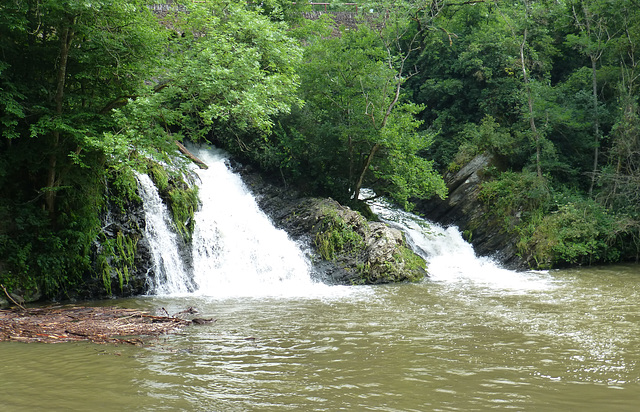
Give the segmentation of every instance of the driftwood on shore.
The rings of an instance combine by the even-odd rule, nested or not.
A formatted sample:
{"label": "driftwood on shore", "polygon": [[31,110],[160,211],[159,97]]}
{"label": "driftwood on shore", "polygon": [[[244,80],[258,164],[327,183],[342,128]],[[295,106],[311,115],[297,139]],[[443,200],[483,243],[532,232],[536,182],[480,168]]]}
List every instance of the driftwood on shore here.
{"label": "driftwood on shore", "polygon": [[0,310],[0,341],[39,342],[51,343],[56,342],[87,341],[98,343],[124,343],[138,345],[145,343],[143,338],[173,332],[195,322],[171,316],[155,316],[140,310],[110,307],[57,306],[44,308],[29,308],[25,310]]}

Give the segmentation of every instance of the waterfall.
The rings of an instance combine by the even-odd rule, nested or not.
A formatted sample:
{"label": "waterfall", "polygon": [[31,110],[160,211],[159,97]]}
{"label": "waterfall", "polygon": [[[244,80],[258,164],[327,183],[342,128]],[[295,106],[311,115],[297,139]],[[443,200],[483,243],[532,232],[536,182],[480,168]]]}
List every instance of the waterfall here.
{"label": "waterfall", "polygon": [[199,194],[202,204],[195,216],[195,228],[192,245],[194,280],[198,286],[197,293],[209,296],[247,296],[297,294],[306,294],[311,289],[324,286],[312,281],[310,263],[298,245],[293,242],[283,230],[277,229],[259,207],[253,196],[239,176],[229,170],[225,153],[214,148],[192,148],[193,153],[208,165],[208,169],[196,171],[200,179]]}
{"label": "waterfall", "polygon": [[[352,293],[343,287],[329,286],[312,280],[312,268],[306,253],[281,230],[277,229],[266,215],[260,209],[255,199],[238,175],[229,170],[227,156],[223,151],[209,147],[190,147],[191,152],[208,165],[208,169],[193,168],[198,186],[201,204],[194,217],[194,233],[187,251],[173,230],[168,212],[150,178],[146,175],[138,175],[140,191],[143,198],[147,223],[145,232],[153,253],[155,275],[150,294],[181,296],[188,293],[202,296],[222,298],[235,297],[295,297],[322,297],[341,296]],[[185,268],[183,255],[188,255],[191,264]]]}
{"label": "waterfall", "polygon": [[[502,268],[498,262],[488,257],[477,256],[471,244],[464,240],[458,228],[454,226],[444,227],[426,220],[414,214],[400,210],[382,199],[378,199],[369,203],[372,210],[386,223],[403,231],[411,248],[428,262],[428,272],[432,281],[451,282],[472,282],[486,286],[514,291],[521,291],[546,289],[550,286],[544,277],[534,276],[529,272],[517,272]],[[373,193],[366,193],[362,196],[369,196]]]}
{"label": "waterfall", "polygon": [[185,267],[180,251],[178,238],[176,234],[171,228],[171,219],[155,185],[147,174],[137,174],[140,196],[142,197],[146,223],[145,236],[149,241],[152,253],[155,276],[151,279],[152,283],[150,290],[151,294],[164,295],[174,295],[187,293],[193,290],[191,278]]}
{"label": "waterfall", "polygon": [[[138,176],[147,222],[145,232],[152,250],[155,274],[150,293],[162,295],[183,295],[189,293],[210,297],[315,296],[338,296],[353,293],[342,287],[328,286],[312,280],[312,268],[304,251],[282,230],[276,228],[270,220],[260,209],[255,199],[240,177],[229,169],[227,156],[223,151],[209,147],[190,147],[191,152],[208,165],[208,169],[194,169],[197,179],[201,204],[194,217],[195,223],[190,249],[186,251],[173,230],[167,209],[148,175]],[[505,269],[492,259],[476,255],[471,245],[465,241],[456,227],[443,227],[401,210],[380,199],[369,204],[372,209],[383,221],[403,231],[410,246],[427,261],[430,281],[445,282],[469,282],[516,292],[549,288],[546,278],[525,272],[516,272]],[[189,255],[192,266],[185,268],[183,254]]]}

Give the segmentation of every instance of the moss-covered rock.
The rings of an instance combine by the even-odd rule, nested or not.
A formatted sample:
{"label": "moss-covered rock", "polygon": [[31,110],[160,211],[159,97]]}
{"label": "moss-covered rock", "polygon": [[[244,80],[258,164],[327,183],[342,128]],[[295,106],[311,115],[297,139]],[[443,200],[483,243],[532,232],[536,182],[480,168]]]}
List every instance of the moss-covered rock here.
{"label": "moss-covered rock", "polygon": [[419,281],[426,276],[426,262],[407,247],[402,232],[383,223],[368,220],[361,214],[329,198],[299,197],[296,192],[276,184],[266,183],[262,177],[244,170],[242,174],[246,182],[256,195],[259,205],[271,218],[277,226],[285,230],[293,238],[307,244],[312,252],[319,275],[325,282],[341,284],[376,284],[407,281]]}
{"label": "moss-covered rock", "polygon": [[149,163],[148,172],[158,189],[160,196],[167,205],[171,213],[173,222],[176,230],[184,242],[190,242],[193,234],[194,226],[195,222],[193,218],[199,204],[198,189],[196,185],[189,181],[191,177],[184,173],[172,172],[157,163]]}
{"label": "moss-covered rock", "polygon": [[92,299],[114,297],[124,297],[142,294],[148,292],[147,277],[152,265],[150,245],[144,237],[144,230],[146,223],[142,200],[137,193],[137,183],[133,171],[127,171],[112,174],[105,184],[105,208],[100,214],[101,228],[94,242],[91,255],[92,267],[91,273],[86,274],[81,285],[74,293],[72,297],[78,299]]}
{"label": "moss-covered rock", "polygon": [[359,213],[348,208],[331,199],[322,199],[310,198],[303,201],[297,206],[297,212],[287,216],[288,225],[297,225],[303,220],[318,252],[324,260],[335,262],[340,269],[332,276],[337,282],[355,284],[373,284],[406,281],[416,281],[422,279],[426,273],[424,260],[409,250],[406,246],[402,232],[379,222],[370,222]]}

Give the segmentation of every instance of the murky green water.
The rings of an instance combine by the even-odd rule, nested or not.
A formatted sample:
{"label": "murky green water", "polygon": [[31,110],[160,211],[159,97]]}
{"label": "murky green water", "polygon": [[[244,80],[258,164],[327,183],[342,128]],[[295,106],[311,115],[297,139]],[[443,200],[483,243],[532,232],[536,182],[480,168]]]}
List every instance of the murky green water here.
{"label": "murky green water", "polygon": [[427,281],[421,284],[341,289],[301,298],[242,298],[215,300],[202,297],[132,299],[116,303],[130,307],[165,308],[172,313],[193,305],[201,311],[200,316],[219,318],[215,325],[195,326],[176,335],[163,337],[147,348],[85,344],[0,344],[0,410],[17,411],[360,411],[412,411],[512,409],[530,411],[637,411],[640,398],[640,266],[616,267],[521,275],[506,288],[497,284],[462,278],[450,281]]}

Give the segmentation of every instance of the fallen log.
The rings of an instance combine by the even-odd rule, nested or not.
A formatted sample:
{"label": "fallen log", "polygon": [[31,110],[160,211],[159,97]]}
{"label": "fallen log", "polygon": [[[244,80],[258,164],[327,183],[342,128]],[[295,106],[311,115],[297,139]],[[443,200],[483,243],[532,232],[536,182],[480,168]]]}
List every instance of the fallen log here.
{"label": "fallen log", "polygon": [[194,155],[183,145],[178,141],[176,139],[175,143],[178,147],[179,151],[185,155],[195,163],[202,169],[208,169],[208,165],[203,161],[198,158]]}
{"label": "fallen log", "polygon": [[6,287],[2,284],[0,284],[0,288],[2,288],[6,296],[17,306],[22,310],[26,310],[24,306],[20,305],[22,304],[20,303],[24,303],[24,299],[21,299],[22,302],[18,302],[20,299],[19,297],[15,296],[7,291]]}

